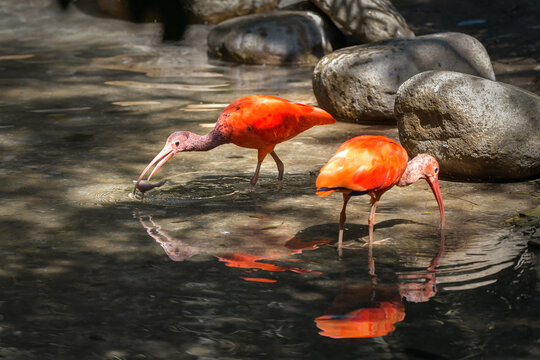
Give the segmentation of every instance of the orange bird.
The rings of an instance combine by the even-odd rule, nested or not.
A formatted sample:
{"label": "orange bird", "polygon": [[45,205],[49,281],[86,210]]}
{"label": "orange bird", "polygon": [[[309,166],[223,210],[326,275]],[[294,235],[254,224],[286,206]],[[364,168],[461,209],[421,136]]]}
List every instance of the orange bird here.
{"label": "orange bird", "polygon": [[261,164],[269,153],[276,163],[278,170],[278,181],[281,186],[285,166],[274,151],[275,145],[290,139],[314,126],[334,123],[335,119],[327,112],[319,108],[267,95],[254,95],[241,98],[228,105],[221,114],[213,130],[206,135],[202,136],[186,131],[173,132],[168,138],[163,148],[142,172],[135,185],[134,194],[142,178],[157,161],[157,164],[147,179],[148,182],[159,168],[176,153],[184,151],[208,151],[222,144],[231,143],[239,146],[258,150],[258,161],[255,172],[250,182],[249,190],[253,189],[258,179]]}
{"label": "orange bird", "polygon": [[407,186],[421,179],[425,179],[431,187],[439,207],[441,219],[441,226],[443,230],[445,221],[443,203],[438,181],[439,165],[435,158],[427,154],[419,154],[408,162],[408,155],[405,149],[395,141],[382,136],[363,135],[351,139],[342,144],[337,150],[335,154],[321,170],[316,182],[318,196],[327,196],[335,191],[343,192],[343,206],[340,216],[340,224],[338,242],[338,250],[340,257],[342,253],[343,232],[346,215],[346,207],[351,196],[369,194],[371,198],[371,209],[368,221],[369,229],[369,242],[372,243],[375,214],[377,204],[383,193],[395,185],[402,186]]}

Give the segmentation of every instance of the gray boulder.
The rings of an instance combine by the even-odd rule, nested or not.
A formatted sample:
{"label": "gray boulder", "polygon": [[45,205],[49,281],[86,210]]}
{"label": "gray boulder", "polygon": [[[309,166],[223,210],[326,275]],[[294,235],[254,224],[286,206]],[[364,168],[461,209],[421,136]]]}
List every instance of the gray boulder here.
{"label": "gray boulder", "polygon": [[188,6],[197,19],[201,21],[215,24],[230,18],[267,11],[274,9],[280,0],[196,0],[194,1],[188,1],[189,6]]}
{"label": "gray boulder", "polygon": [[394,39],[340,49],[322,58],[316,66],[313,75],[313,89],[320,106],[331,113],[337,120],[349,122],[368,123],[395,123],[394,112],[394,101],[397,90],[402,83],[416,74],[430,70],[448,70],[472,74],[494,80],[495,76],[488,54],[482,44],[473,37],[460,33],[443,33],[420,36],[412,39]]}
{"label": "gray boulder", "polygon": [[405,20],[398,12],[389,0],[312,0],[312,2],[328,15],[334,21],[360,40],[365,43],[395,38],[410,38],[415,36],[408,26]]}
{"label": "gray boulder", "polygon": [[461,73],[444,71],[428,71],[412,77],[399,88],[395,104],[400,140],[411,156],[421,153],[429,153],[436,157],[440,164],[442,177],[460,180],[483,181],[519,180],[540,176],[540,97],[517,87]]}
{"label": "gray boulder", "polygon": [[279,10],[260,14],[249,15],[227,20],[215,26],[208,35],[208,56],[223,60],[249,64],[314,64],[324,55],[332,52],[337,43],[342,36],[333,24],[328,24],[318,15],[312,12],[302,11],[283,11]]}

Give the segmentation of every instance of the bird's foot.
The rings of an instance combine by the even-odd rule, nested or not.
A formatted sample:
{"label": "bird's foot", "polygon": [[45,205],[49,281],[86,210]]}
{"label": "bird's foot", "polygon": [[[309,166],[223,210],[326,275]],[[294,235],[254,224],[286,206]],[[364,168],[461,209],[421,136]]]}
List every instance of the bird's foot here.
{"label": "bird's foot", "polygon": [[[374,245],[379,245],[387,242],[388,241],[392,240],[392,238],[388,237],[390,238],[385,238],[380,240],[374,241],[371,243]],[[369,239],[366,239],[362,238],[359,240],[363,242],[363,245],[362,243],[361,247],[365,247],[365,246],[369,245]]]}
{"label": "bird's foot", "polygon": [[[353,250],[356,249],[360,249],[365,246],[365,244],[359,245],[358,246],[357,241],[353,240],[349,240],[351,241],[343,242],[343,243],[341,247],[343,249]],[[338,244],[331,244],[333,245],[329,245],[329,246],[338,248]]]}
{"label": "bird's foot", "polygon": [[[343,249],[353,250],[358,249],[364,248],[365,246],[369,245],[369,240],[362,238],[358,240],[351,240],[343,243],[342,246]],[[374,245],[379,245],[391,240],[391,238],[385,238],[385,239],[374,241],[373,242]],[[335,245],[331,245],[329,246],[335,247],[339,246],[337,244]]]}
{"label": "bird's foot", "polygon": [[277,190],[279,191],[283,189],[283,182],[282,180],[278,180],[277,186]]}
{"label": "bird's foot", "polygon": [[354,240],[352,240],[347,242],[346,241],[343,245],[343,248],[352,250],[356,249],[360,249],[364,247],[367,243],[363,243],[359,244],[358,241]]}

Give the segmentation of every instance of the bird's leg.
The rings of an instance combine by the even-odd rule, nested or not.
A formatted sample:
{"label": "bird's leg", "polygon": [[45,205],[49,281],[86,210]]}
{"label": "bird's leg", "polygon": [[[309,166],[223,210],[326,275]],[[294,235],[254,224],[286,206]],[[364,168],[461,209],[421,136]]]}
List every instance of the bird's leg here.
{"label": "bird's leg", "polygon": [[339,232],[338,241],[338,254],[341,258],[342,254],[343,235],[344,231],[344,225],[346,218],[346,208],[347,204],[350,199],[351,196],[345,193],[343,193],[343,207],[340,216]]}
{"label": "bird's leg", "polygon": [[371,208],[370,213],[368,220],[369,232],[369,239],[368,248],[369,264],[368,263],[369,274],[374,278],[375,276],[375,266],[372,247],[373,247],[373,232],[375,220],[375,214],[377,205],[380,198],[382,194],[376,193],[371,193],[370,191],[371,201],[370,199],[371,204]]}
{"label": "bird's leg", "polygon": [[280,189],[283,187],[282,180],[283,182],[284,169],[284,165],[282,161],[279,158],[275,151],[272,151],[270,154],[276,163],[278,171],[278,189]]}
{"label": "bird's leg", "polygon": [[375,214],[377,205],[380,198],[382,194],[378,193],[372,193],[370,192],[371,199],[370,201],[371,205],[371,209],[370,214],[368,219],[369,233],[369,244],[371,245],[373,242],[373,232],[375,220]]}
{"label": "bird's leg", "polygon": [[368,220],[368,226],[369,232],[367,243],[364,239],[360,239],[365,243],[361,247],[369,246],[370,250],[373,244],[380,244],[385,242],[392,239],[391,238],[387,238],[377,241],[373,241],[373,237],[375,220],[375,215],[378,202],[383,193],[374,193],[370,192],[371,200],[370,199],[371,207],[370,214]]}
{"label": "bird's leg", "polygon": [[370,240],[368,250],[368,265],[369,273],[372,277],[372,282],[375,282],[376,284],[375,264],[373,256],[373,244]]}
{"label": "bird's leg", "polygon": [[260,161],[258,161],[256,169],[254,174],[251,180],[250,179],[250,184],[247,190],[251,192],[254,188],[255,184],[257,183],[261,165],[263,163]]}
{"label": "bird's leg", "polygon": [[[386,190],[384,190],[384,191],[376,193],[370,193],[371,199],[370,204],[371,202],[371,208],[370,215],[368,219],[369,233],[369,237],[367,245],[371,246],[373,244],[380,244],[385,242],[389,240],[391,240],[391,238],[386,238],[381,240],[375,241],[373,241],[373,237],[375,220],[375,216],[376,208],[378,204],[378,202],[382,195]],[[362,245],[365,246],[366,244]]]}

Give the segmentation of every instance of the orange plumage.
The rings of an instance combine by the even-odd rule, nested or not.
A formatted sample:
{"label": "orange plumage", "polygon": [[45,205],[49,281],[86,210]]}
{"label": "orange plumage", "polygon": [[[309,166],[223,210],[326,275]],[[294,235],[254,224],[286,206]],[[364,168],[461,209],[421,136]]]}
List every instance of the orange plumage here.
{"label": "orange plumage", "polygon": [[241,147],[259,149],[258,157],[261,162],[267,154],[271,153],[277,144],[290,139],[314,126],[334,123],[335,119],[327,112],[319,108],[267,95],[253,95],[244,97],[233,102],[226,107],[220,116],[216,125],[231,129],[230,142]]}
{"label": "orange plumage", "polygon": [[321,170],[316,182],[318,196],[327,196],[336,190],[356,192],[377,191],[390,188],[397,183],[407,167],[408,157],[406,150],[394,140],[381,136],[364,135],[353,138],[345,142],[337,149],[336,153]]}

